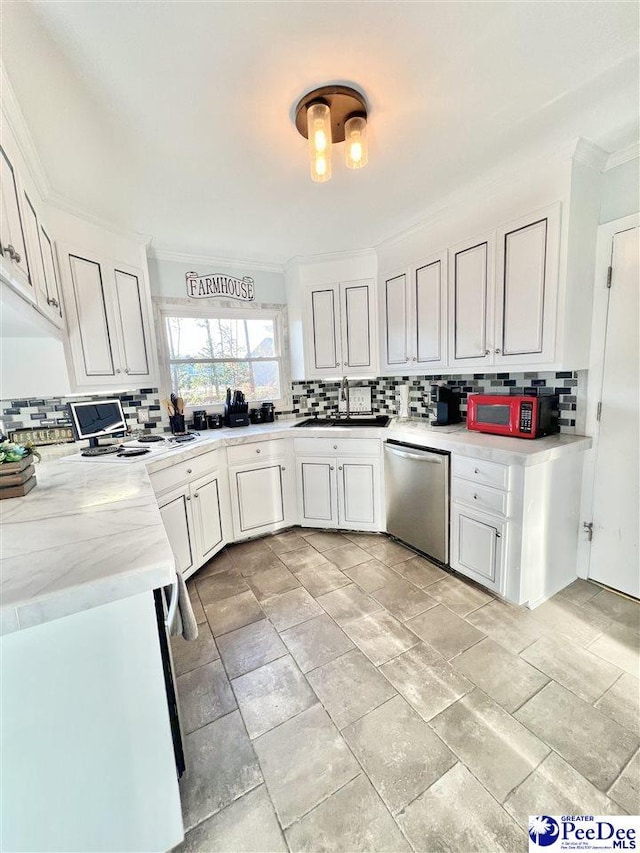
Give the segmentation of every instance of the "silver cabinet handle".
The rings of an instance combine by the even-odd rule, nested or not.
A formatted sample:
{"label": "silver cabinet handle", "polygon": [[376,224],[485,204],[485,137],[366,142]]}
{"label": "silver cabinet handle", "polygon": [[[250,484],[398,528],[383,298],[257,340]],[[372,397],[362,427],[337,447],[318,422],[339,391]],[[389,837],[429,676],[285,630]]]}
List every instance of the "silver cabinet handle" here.
{"label": "silver cabinet handle", "polygon": [[18,263],[20,262],[21,258],[19,254],[11,244],[10,244],[5,247],[4,251],[6,251],[11,259]]}
{"label": "silver cabinet handle", "polygon": [[187,468],[189,469],[186,469],[186,473],[189,474],[193,473],[191,468]]}

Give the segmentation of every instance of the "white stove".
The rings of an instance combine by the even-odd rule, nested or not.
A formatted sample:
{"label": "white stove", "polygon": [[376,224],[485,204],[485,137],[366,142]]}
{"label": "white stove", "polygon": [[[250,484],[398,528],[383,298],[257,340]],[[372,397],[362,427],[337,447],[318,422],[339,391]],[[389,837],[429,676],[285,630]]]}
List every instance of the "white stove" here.
{"label": "white stove", "polygon": [[207,438],[196,434],[190,441],[178,441],[173,435],[159,441],[147,442],[136,440],[128,441],[119,446],[123,449],[138,449],[142,448],[149,451],[140,455],[124,456],[117,453],[108,453],[103,455],[89,456],[83,456],[82,452],[64,457],[62,461],[69,462],[78,462],[89,463],[131,465],[132,463],[145,462],[167,454],[173,452],[196,446],[203,443]]}

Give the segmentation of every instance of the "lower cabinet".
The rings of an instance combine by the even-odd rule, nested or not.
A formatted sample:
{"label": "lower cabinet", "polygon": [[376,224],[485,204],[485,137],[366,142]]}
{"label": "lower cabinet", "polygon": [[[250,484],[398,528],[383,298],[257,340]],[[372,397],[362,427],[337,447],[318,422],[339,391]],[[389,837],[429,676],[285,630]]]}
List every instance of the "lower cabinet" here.
{"label": "lower cabinet", "polygon": [[287,459],[273,459],[259,463],[251,463],[229,467],[229,480],[234,539],[244,539],[290,526],[294,523],[295,487],[293,472]]}
{"label": "lower cabinet", "polygon": [[298,459],[296,464],[299,500],[300,524],[311,527],[331,527],[358,530],[381,530],[381,467],[379,458],[359,458],[312,456]]}
{"label": "lower cabinet", "polygon": [[467,508],[454,502],[451,509],[451,567],[481,584],[499,593],[504,593],[504,568],[505,539],[507,523],[503,519]]}

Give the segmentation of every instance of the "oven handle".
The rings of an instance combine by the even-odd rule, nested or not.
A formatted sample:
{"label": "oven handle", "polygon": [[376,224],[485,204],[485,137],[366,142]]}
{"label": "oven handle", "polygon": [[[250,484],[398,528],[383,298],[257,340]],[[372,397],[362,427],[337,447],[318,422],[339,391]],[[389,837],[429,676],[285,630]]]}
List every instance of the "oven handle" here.
{"label": "oven handle", "polygon": [[170,600],[168,612],[165,622],[166,628],[170,634],[174,626],[175,621],[178,608],[179,593],[178,582],[178,575],[176,571],[175,578],[171,586]]}
{"label": "oven handle", "polygon": [[401,457],[423,462],[431,463],[441,465],[446,457],[440,455],[430,454],[429,451],[415,453],[404,451],[388,445],[385,445],[385,451]]}

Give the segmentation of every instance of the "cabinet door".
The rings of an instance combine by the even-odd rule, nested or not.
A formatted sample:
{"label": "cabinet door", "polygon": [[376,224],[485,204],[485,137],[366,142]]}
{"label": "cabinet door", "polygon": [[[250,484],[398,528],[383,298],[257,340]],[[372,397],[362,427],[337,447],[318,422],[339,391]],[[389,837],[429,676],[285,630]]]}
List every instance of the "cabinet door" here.
{"label": "cabinet door", "polygon": [[409,321],[409,313],[407,279],[407,273],[404,272],[384,279],[382,286],[382,300],[381,311],[382,317],[383,361],[383,367],[390,370],[397,369],[406,370],[409,365],[410,357],[407,332]]}
{"label": "cabinet door", "polygon": [[195,565],[195,545],[192,535],[192,523],[190,505],[191,499],[188,487],[183,490],[177,490],[162,497],[159,502],[159,509],[171,548],[176,560],[176,567],[184,576],[191,572]]}
{"label": "cabinet door", "polygon": [[99,377],[114,377],[121,372],[115,365],[114,342],[112,338],[113,323],[110,316],[111,304],[106,291],[107,283],[104,279],[104,271],[100,262],[69,253],[66,258],[70,279],[70,294],[75,310],[75,323],[69,322],[70,341],[73,351],[76,374],[79,383],[89,383]]}
{"label": "cabinet door", "polygon": [[62,319],[62,301],[53,243],[43,226],[41,224],[40,229],[40,245],[42,253],[50,314],[56,323],[60,326]]}
{"label": "cabinet door", "polygon": [[466,575],[486,587],[498,592],[503,592],[503,556],[505,548],[504,536],[506,527],[505,523],[494,517],[470,510],[457,504],[452,504],[451,549],[451,564],[454,569]]}
{"label": "cabinet door", "polygon": [[379,498],[380,464],[379,460],[375,459],[338,458],[338,511],[339,527],[357,530],[378,530],[378,508]]}
{"label": "cabinet door", "polygon": [[141,284],[139,275],[116,268],[113,273],[122,352],[122,364],[124,373],[129,375],[143,378],[148,376],[150,372],[141,288]]}
{"label": "cabinet door", "polygon": [[450,251],[450,302],[451,306],[450,321],[450,361],[452,365],[463,366],[487,365],[493,363],[492,342],[493,293],[493,238],[486,238],[460,245]]}
{"label": "cabinet door", "polygon": [[29,268],[31,272],[31,281],[34,288],[38,305],[46,312],[51,306],[47,289],[44,262],[41,250],[39,236],[40,228],[36,210],[27,193],[23,193],[24,202],[23,207],[25,235],[29,261]]}
{"label": "cabinet door", "polygon": [[341,300],[342,338],[342,365],[345,372],[369,372],[373,367],[373,361],[372,332],[373,328],[372,315],[372,282],[368,280],[344,283],[340,285]]}
{"label": "cabinet door", "polygon": [[311,289],[308,296],[308,328],[310,360],[309,367],[311,373],[320,376],[341,375],[341,359],[339,335],[339,289],[335,284]]}
{"label": "cabinet door", "polygon": [[198,567],[209,559],[225,544],[221,500],[221,492],[219,476],[217,470],[192,485],[190,493],[197,548],[197,563]]}
{"label": "cabinet door", "polygon": [[547,209],[509,224],[498,231],[496,331],[495,363],[508,364],[553,362],[555,353],[555,337],[558,272],[560,208],[558,203]]}
{"label": "cabinet door", "polygon": [[272,529],[285,523],[286,513],[283,474],[287,467],[275,462],[269,465],[239,469],[231,469],[230,473],[235,533],[237,537],[255,534]]}
{"label": "cabinet door", "polygon": [[334,527],[338,526],[337,498],[336,461],[334,457],[306,457],[297,461],[297,474],[300,522],[303,526]]}
{"label": "cabinet door", "polygon": [[413,352],[412,361],[419,367],[437,367],[446,365],[447,361],[447,262],[446,253],[428,260],[413,269],[413,300],[412,320]]}
{"label": "cabinet door", "polygon": [[0,187],[2,198],[2,220],[0,224],[0,251],[12,281],[20,285],[20,289],[31,299],[35,300],[35,294],[30,272],[25,236],[20,206],[17,177],[13,166],[3,148],[0,145]]}

